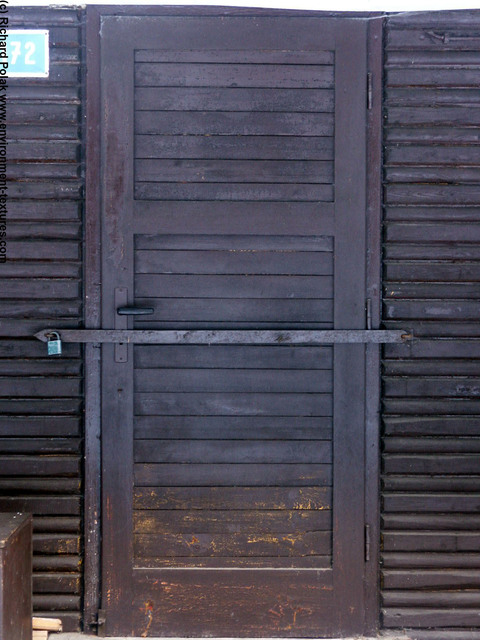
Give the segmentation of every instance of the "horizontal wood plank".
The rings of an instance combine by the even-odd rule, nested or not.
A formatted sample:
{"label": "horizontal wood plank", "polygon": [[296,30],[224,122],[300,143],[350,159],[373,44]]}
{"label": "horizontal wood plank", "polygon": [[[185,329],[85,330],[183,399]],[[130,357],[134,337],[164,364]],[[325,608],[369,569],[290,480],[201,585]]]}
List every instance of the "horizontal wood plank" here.
{"label": "horizontal wood plank", "polygon": [[430,513],[424,514],[420,513],[412,514],[404,513],[399,515],[394,513],[392,514],[383,514],[384,529],[395,530],[393,529],[404,530],[461,531],[478,530],[480,523],[480,515],[476,514],[466,513],[458,514]]}
{"label": "horizontal wood plank", "polygon": [[420,493],[416,494],[398,493],[383,493],[383,500],[384,508],[386,512],[420,512],[424,513],[435,512],[457,513],[476,512],[480,511],[480,493],[448,493],[430,494]]}
{"label": "horizontal wood plank", "polygon": [[384,491],[391,491],[405,492],[414,491],[429,491],[437,493],[446,493],[454,491],[462,492],[474,492],[478,490],[479,486],[477,476],[461,475],[452,478],[451,476],[424,476],[420,475],[406,476],[400,474],[387,476],[383,481]]}
{"label": "horizontal wood plank", "polygon": [[28,475],[47,476],[70,476],[79,474],[79,469],[80,461],[78,457],[70,456],[45,456],[41,457],[33,456],[2,456],[0,459],[0,476],[24,476]]}
{"label": "horizontal wood plank", "polygon": [[448,68],[409,68],[389,69],[386,81],[388,86],[432,86],[437,87],[441,86],[458,88],[471,86],[474,87],[478,82],[478,72],[476,69]]}
{"label": "horizontal wood plank", "polygon": [[3,511],[14,511],[32,513],[35,515],[80,515],[81,509],[81,496],[64,496],[50,496],[46,497],[38,496],[24,496],[0,497],[0,509]]}
{"label": "horizontal wood plank", "polygon": [[299,569],[322,570],[331,568],[331,557],[327,555],[307,556],[297,556],[291,557],[278,555],[269,557],[261,556],[256,557],[252,556],[244,557],[239,556],[231,557],[196,557],[192,558],[184,557],[146,557],[137,557],[135,569],[157,569],[164,568],[173,569],[186,568],[196,570],[206,568],[210,570],[223,571],[227,569],[236,569],[245,570],[249,569],[262,570]]}
{"label": "horizontal wood plank", "polygon": [[480,584],[480,576],[478,570],[474,569],[466,570],[457,569],[448,571],[435,569],[429,570],[422,570],[387,570],[382,573],[386,589],[452,589],[464,588],[465,589],[478,589]]}
{"label": "horizontal wood plank", "polygon": [[480,452],[480,438],[456,437],[423,437],[419,438],[413,437],[390,437],[386,443],[385,451],[391,453],[405,453],[409,452],[416,453],[471,453]]}
{"label": "horizontal wood plank", "polygon": [[263,88],[259,92],[258,88],[212,87],[183,87],[138,87],[135,92],[135,109],[139,111],[147,110],[154,111],[244,111],[252,110],[258,112],[332,112],[334,104],[334,92],[330,89],[318,89],[304,88],[300,90],[289,88]]}
{"label": "horizontal wood plank", "polygon": [[459,607],[469,608],[478,606],[478,600],[480,592],[450,592],[452,591],[423,593],[421,595],[417,592],[399,591],[387,591],[383,598],[383,605],[389,607],[417,607],[420,600],[422,607],[441,607],[447,609],[451,609]]}
{"label": "horizontal wood plank", "polygon": [[134,511],[134,532],[141,534],[152,534],[169,533],[173,534],[230,533],[256,534],[280,532],[285,533],[292,533],[318,531],[327,531],[331,529],[331,512],[327,510],[280,510],[268,511],[238,510],[216,511],[198,510],[190,512],[177,510],[173,511]]}
{"label": "horizontal wood plank", "polygon": [[248,276],[236,275],[226,276],[159,274],[137,274],[135,280],[135,293],[138,298],[147,298],[164,297],[173,298],[207,298],[211,299],[222,298],[278,298],[282,299],[297,298],[306,298],[329,299],[333,297],[333,278],[329,276]]}
{"label": "horizontal wood plank", "polygon": [[134,492],[134,509],[139,510],[151,509],[155,510],[172,509],[188,510],[203,509],[209,510],[224,509],[285,510],[321,510],[331,508],[331,489],[327,487],[320,487],[312,486],[310,487],[177,487],[137,487]]}
{"label": "horizontal wood plank", "polygon": [[136,440],[134,447],[134,460],[138,463],[220,464],[228,463],[237,464],[256,464],[260,463],[271,464],[286,464],[297,463],[310,464],[315,463],[328,464],[332,462],[332,450],[331,443],[327,441],[288,441],[284,442],[235,440],[229,443],[227,448],[224,440],[186,441]]}
{"label": "horizontal wood plank", "polygon": [[317,65],[314,75],[310,65],[291,64],[285,65],[276,65],[252,64],[244,63],[239,65],[234,63],[224,64],[213,63],[203,64],[192,62],[187,65],[173,62],[165,64],[157,63],[137,62],[135,66],[135,80],[136,86],[180,87],[184,86],[195,87],[268,87],[309,89],[314,88],[331,88],[333,84],[333,66],[323,65]]}
{"label": "horizontal wood plank", "polygon": [[[432,281],[440,281],[456,283],[462,283],[455,285],[460,288],[465,282],[477,282],[480,278],[480,264],[466,260],[459,263],[453,263],[445,261],[420,260],[416,261],[390,261],[385,264],[386,270],[385,275],[388,280],[417,281],[428,282],[434,291],[434,285]],[[463,295],[466,297],[466,291]],[[456,290],[452,288],[453,292]]]}
{"label": "horizontal wood plank", "polygon": [[[219,214],[227,212],[233,219],[246,213],[244,205],[236,203],[219,203],[209,202],[208,204],[200,203],[184,203],[180,205],[173,203],[169,205],[143,203],[136,205],[137,214],[135,222],[140,228],[134,238],[135,250],[170,250],[269,251],[294,251],[333,252],[333,236],[327,235],[297,234],[279,235],[279,228],[275,228],[275,233],[265,234],[258,229],[256,233],[239,233],[232,229],[230,234],[223,235],[207,234],[197,234],[189,228],[190,234],[185,234],[186,228],[178,228],[176,234],[158,233],[158,215],[165,213],[167,207],[180,216],[182,209],[188,212],[190,218],[201,217],[210,209]],[[319,205],[282,203],[268,204],[248,204],[259,213],[259,219],[264,216],[278,215],[281,211],[291,216],[309,217],[316,211],[323,215],[328,225],[333,217],[333,209],[331,205]],[[142,222],[146,220],[143,226],[152,225],[148,232],[142,230]]]}
{"label": "horizontal wood plank", "polygon": [[478,436],[478,420],[476,417],[468,416],[457,417],[453,416],[436,416],[414,417],[396,417],[388,416],[385,421],[386,429],[386,433],[391,436],[406,435],[431,436],[466,436]]}
{"label": "horizontal wood plank", "polygon": [[480,473],[480,457],[475,454],[464,454],[462,455],[446,454],[442,456],[437,455],[399,454],[390,454],[385,456],[384,461],[384,466],[387,473],[427,473],[451,474]]}
{"label": "horizontal wood plank", "polygon": [[[136,297],[137,306],[146,306],[154,309],[154,314],[145,317],[139,316],[134,324],[135,328],[158,328],[157,323],[175,323],[172,328],[182,329],[185,323],[190,323],[188,328],[193,329],[192,322],[199,322],[213,323],[217,326],[221,323],[244,323],[256,323],[252,328],[258,328],[258,323],[267,323],[271,324],[288,323],[290,328],[294,328],[292,324],[313,323],[322,323],[330,329],[333,322],[333,300],[329,298],[322,299],[302,298],[269,298],[268,284],[260,282],[256,285],[257,297],[249,297],[248,287],[250,278],[246,278],[242,288],[239,293],[243,293],[243,297],[234,298],[224,297],[210,297],[216,294],[213,290],[203,292],[204,297],[170,297],[167,305],[158,291],[158,297]],[[171,291],[173,295],[185,295],[185,291],[179,290],[172,286]],[[223,296],[232,295],[232,290],[224,289]],[[146,295],[151,295],[151,291],[145,290]],[[195,280],[190,284],[195,289]],[[289,283],[282,283],[285,288]],[[255,294],[255,286],[251,292]],[[315,283],[311,283],[312,290]],[[264,296],[260,295],[263,290]]]}
{"label": "horizontal wood plank", "polygon": [[[168,135],[168,133],[158,134],[136,134],[135,139],[135,158],[215,159],[226,158],[233,160],[302,160],[307,159],[321,161],[333,160],[333,137],[325,136],[318,133],[309,137],[293,133],[287,136],[252,134],[248,135],[244,133],[236,136],[224,135],[211,136],[208,140],[208,144],[200,135]],[[226,109],[229,105],[222,105],[222,109]]]}
{"label": "horizontal wood plank", "polygon": [[33,593],[37,594],[48,593],[70,593],[76,595],[80,594],[80,574],[43,573],[37,572],[33,576]]}
{"label": "horizontal wood plank", "polygon": [[291,393],[285,394],[263,393],[136,393],[134,402],[136,415],[235,415],[255,416],[259,415],[282,416],[328,416],[332,414],[332,400],[330,394],[320,394]]}
{"label": "horizontal wood plank", "polygon": [[200,464],[191,464],[181,468],[181,477],[173,474],[179,471],[178,465],[166,464],[136,464],[135,469],[135,486],[180,486],[199,486],[236,486],[240,487],[249,486],[310,486],[314,485],[327,486],[331,484],[332,476],[331,465],[311,464],[266,465],[262,464],[216,464],[212,465]]}
{"label": "horizontal wood plank", "polygon": [[402,551],[410,552],[413,551],[446,552],[474,552],[478,549],[480,541],[480,534],[477,532],[450,532],[446,533],[434,532],[389,532],[384,534],[384,550],[397,552]]}
{"label": "horizontal wood plank", "polygon": [[333,202],[333,187],[328,185],[317,185],[305,184],[301,186],[282,183],[267,183],[263,184],[247,183],[171,183],[137,182],[135,188],[135,199],[140,200],[149,200],[184,201],[201,200],[206,201],[211,200],[258,201],[262,202],[281,201],[308,202],[322,201]]}
{"label": "horizontal wood plank", "polygon": [[181,439],[192,440],[213,438],[219,440],[255,439],[260,440],[330,440],[332,436],[332,419],[328,417],[292,417],[236,416],[164,416],[160,418],[153,416],[137,416],[134,420],[134,434],[137,439]]}
{"label": "horizontal wood plank", "polygon": [[328,556],[331,551],[331,532],[317,532],[274,534],[257,534],[247,535],[243,533],[223,534],[200,534],[196,535],[168,534],[149,535],[139,534],[135,536],[134,545],[134,551],[138,564],[144,559],[165,559],[169,558],[181,564],[184,559],[205,558],[233,559],[238,558],[238,564],[244,565],[240,558],[264,559],[274,563],[276,558],[303,557]]}
{"label": "horizontal wood plank", "polygon": [[73,416],[4,416],[0,418],[0,436],[7,437],[13,433],[18,437],[75,437],[80,435],[80,418]]}
{"label": "horizontal wood plank", "polygon": [[[137,183],[145,182],[162,184],[169,183],[242,183],[249,184],[258,183],[333,184],[333,162],[308,160],[303,161],[239,160],[224,159],[214,160],[189,160],[137,159],[135,165]],[[476,170],[472,168],[469,182],[476,178]]]}
{"label": "horizontal wood plank", "polygon": [[293,49],[278,49],[264,50],[246,49],[232,50],[219,48],[215,49],[177,50],[163,50],[159,48],[153,49],[137,49],[134,55],[135,62],[194,63],[220,63],[225,64],[229,63],[246,64],[251,63],[255,64],[259,63],[273,65],[281,64],[290,65],[306,64],[311,65],[330,65],[334,63],[334,51],[320,50],[313,51]]}
{"label": "horizontal wood plank", "polygon": [[444,608],[428,609],[390,608],[384,613],[383,618],[385,627],[409,626],[414,627],[446,627],[465,626],[470,627],[477,624],[480,613],[480,609],[448,609]]}
{"label": "horizontal wood plank", "polygon": [[135,254],[135,273],[140,274],[152,273],[163,274],[234,275],[238,274],[249,275],[331,275],[333,271],[333,265],[332,252],[312,252],[277,250],[258,250],[252,249],[247,252],[231,250],[219,250],[211,251],[193,250],[147,251],[137,250]]}
{"label": "horizontal wood plank", "polygon": [[460,376],[456,377],[452,376],[418,377],[395,377],[386,377],[384,381],[386,393],[390,396],[404,396],[415,397],[421,396],[437,397],[435,396],[468,397],[480,395],[480,380],[474,377]]}
{"label": "horizontal wood plank", "polygon": [[467,569],[480,567],[480,557],[478,553],[418,553],[420,552],[400,553],[389,552],[384,554],[384,568],[412,568],[416,569],[421,568],[443,568],[443,570],[447,570],[451,568],[465,568]]}
{"label": "horizontal wood plank", "polygon": [[247,393],[251,392],[284,393],[331,393],[333,388],[332,373],[328,370],[308,370],[250,369],[237,370],[231,369],[164,369],[148,368],[136,370],[134,376],[135,388],[137,392],[147,393],[152,392],[157,393],[182,391],[182,393],[191,392],[240,392]]}
{"label": "horizontal wood plank", "polygon": [[[292,370],[329,370],[332,365],[332,346],[309,347],[297,346],[272,346],[218,345],[203,346],[199,345],[136,345],[134,351],[135,369],[149,369],[154,367],[158,369],[199,369],[203,370],[214,369],[233,369],[237,371],[245,369],[250,371],[267,369]],[[2,366],[2,361],[0,361],[0,371]]]}
{"label": "horizontal wood plank", "polygon": [[203,140],[203,146],[207,148],[210,144],[210,136],[313,136],[330,137],[334,135],[333,114],[317,113],[300,114],[294,113],[232,112],[198,112],[138,111],[136,117],[136,123],[135,134],[148,135],[185,135],[206,136]]}

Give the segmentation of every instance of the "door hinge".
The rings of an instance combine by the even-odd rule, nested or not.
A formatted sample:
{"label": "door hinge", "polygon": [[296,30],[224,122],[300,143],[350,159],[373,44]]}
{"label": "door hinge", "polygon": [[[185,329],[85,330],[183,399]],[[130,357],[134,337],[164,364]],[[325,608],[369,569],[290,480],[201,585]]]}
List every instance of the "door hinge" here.
{"label": "door hinge", "polygon": [[372,73],[368,73],[367,76],[367,110],[371,110],[373,106],[373,86]]}
{"label": "door hinge", "polygon": [[105,637],[106,612],[105,610],[99,609],[94,619],[90,623],[90,627],[97,627],[97,637]]}
{"label": "door hinge", "polygon": [[372,300],[369,298],[367,298],[365,308],[366,306],[366,329],[368,330],[372,330]]}
{"label": "door hinge", "polygon": [[370,561],[370,550],[371,546],[370,531],[370,525],[366,524],[365,527],[365,561],[368,562]]}

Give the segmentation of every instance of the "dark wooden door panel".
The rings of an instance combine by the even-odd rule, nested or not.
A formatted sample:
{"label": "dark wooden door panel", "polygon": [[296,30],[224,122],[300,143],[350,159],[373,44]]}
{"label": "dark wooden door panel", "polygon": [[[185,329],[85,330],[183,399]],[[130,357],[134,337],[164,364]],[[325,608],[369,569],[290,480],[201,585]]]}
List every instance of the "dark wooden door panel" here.
{"label": "dark wooden door panel", "polygon": [[[360,21],[273,16],[102,18],[104,212],[103,223],[103,316],[105,328],[154,329],[364,329],[365,279],[365,186],[366,26]],[[363,473],[364,351],[363,345],[307,346],[257,345],[135,345],[127,346],[127,361],[117,362],[113,345],[103,348],[104,550],[104,596],[108,634],[161,635],[327,636],[363,631]],[[119,322],[114,305],[116,287],[127,291],[127,305],[152,308],[153,313]]]}

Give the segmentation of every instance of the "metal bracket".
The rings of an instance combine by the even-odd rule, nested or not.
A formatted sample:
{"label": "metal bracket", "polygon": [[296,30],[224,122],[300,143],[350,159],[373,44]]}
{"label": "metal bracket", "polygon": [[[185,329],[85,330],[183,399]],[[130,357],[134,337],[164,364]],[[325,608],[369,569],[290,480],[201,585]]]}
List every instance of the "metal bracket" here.
{"label": "metal bracket", "polygon": [[105,637],[106,612],[105,610],[99,609],[95,617],[95,620],[92,620],[89,624],[90,627],[97,627],[97,633],[98,637]]}
{"label": "metal bracket", "polygon": [[55,331],[60,334],[62,342],[92,343],[108,343],[121,344],[126,348],[128,343],[137,344],[203,344],[288,345],[301,344],[306,345],[375,343],[373,344],[392,343],[400,343],[413,339],[413,334],[404,330],[297,330],[288,331],[268,330],[255,331],[251,330],[203,330],[181,331],[157,330],[100,330],[52,329],[48,328],[36,333],[35,337],[44,342],[48,340],[47,335]]}
{"label": "metal bracket", "polygon": [[[114,360],[118,363],[125,363],[128,359],[128,345],[122,342],[116,342],[114,349]],[[115,309],[127,305],[128,299],[128,292],[126,287],[116,287],[114,293],[114,301]],[[127,330],[128,326],[128,317],[125,315],[120,315],[115,312],[115,330],[121,330],[119,331]]]}
{"label": "metal bracket", "polygon": [[373,80],[372,73],[368,73],[367,76],[367,110],[371,110],[373,107]]}
{"label": "metal bracket", "polygon": [[371,551],[371,543],[370,526],[369,524],[365,524],[365,562],[369,562],[371,558],[370,549]]}

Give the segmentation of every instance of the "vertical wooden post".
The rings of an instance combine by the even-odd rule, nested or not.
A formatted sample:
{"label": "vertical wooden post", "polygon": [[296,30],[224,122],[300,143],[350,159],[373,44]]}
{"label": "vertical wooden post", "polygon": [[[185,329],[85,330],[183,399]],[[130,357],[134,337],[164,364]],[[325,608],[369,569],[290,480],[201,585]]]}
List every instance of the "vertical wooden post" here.
{"label": "vertical wooden post", "polygon": [[[383,18],[380,16],[369,19],[368,38],[368,72],[370,76],[370,107],[367,113],[367,297],[370,301],[371,315],[371,329],[378,329],[380,325],[381,311],[381,259],[382,189],[382,112],[383,52]],[[379,483],[380,469],[380,346],[371,344],[366,347],[366,406],[365,429],[365,488],[366,492],[365,519],[369,533],[369,556],[365,569],[365,634],[375,635],[379,625],[379,511],[380,489]]]}
{"label": "vertical wooden post", "polygon": [[[86,88],[86,182],[84,272],[85,284],[84,317],[85,328],[101,328],[100,292],[101,270],[100,210],[100,146],[99,142],[100,76],[100,14],[96,8],[90,6],[87,10],[86,39],[86,63],[87,67]],[[101,551],[100,545],[101,523],[101,421],[100,398],[100,345],[88,344],[85,348],[85,518],[84,526],[85,544],[84,573],[84,630],[90,630],[91,624],[97,622],[97,613],[100,606],[100,573]]]}

